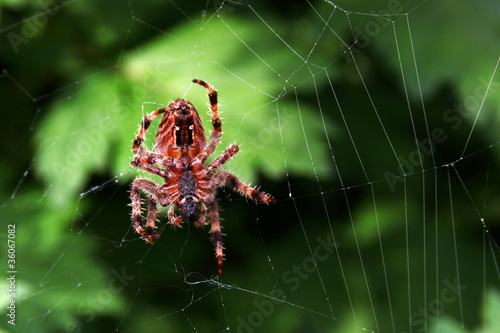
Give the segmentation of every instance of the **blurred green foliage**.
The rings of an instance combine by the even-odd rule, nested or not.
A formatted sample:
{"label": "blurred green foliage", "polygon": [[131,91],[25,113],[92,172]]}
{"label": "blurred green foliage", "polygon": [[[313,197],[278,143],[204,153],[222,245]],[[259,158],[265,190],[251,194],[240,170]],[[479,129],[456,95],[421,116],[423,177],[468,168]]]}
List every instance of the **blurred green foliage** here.
{"label": "blurred green foliage", "polygon": [[[88,1],[44,2],[2,1],[2,25],[0,94],[7,120],[2,143],[1,219],[16,224],[18,326],[34,332],[169,331],[243,331],[254,313],[272,312],[255,331],[308,332],[371,330],[420,330],[422,304],[439,300],[439,290],[459,272],[464,285],[463,304],[451,302],[435,323],[428,313],[429,331],[456,331],[464,323],[469,330],[496,332],[495,314],[499,312],[498,275],[491,268],[498,264],[498,248],[494,236],[499,224],[498,145],[500,141],[498,107],[500,92],[497,74],[475,124],[476,116],[500,53],[498,4],[472,2],[350,1],[305,3],[196,1],[179,4],[161,1]],[[166,228],[156,246],[145,245],[129,227],[128,185],[139,173],[130,167],[132,141],[144,115],[181,97],[195,104],[208,132],[210,128],[206,90],[190,83],[193,78],[207,80],[218,90],[224,132],[217,154],[232,142],[240,145],[240,154],[224,166],[245,181],[260,185],[280,201],[272,207],[252,206],[227,189],[220,192],[227,256],[223,282],[235,287],[218,288],[206,279],[216,268],[206,230]],[[394,191],[386,184],[385,173],[400,174],[397,156],[406,159],[415,151],[414,132],[422,139],[433,129],[443,129],[448,139],[435,148],[435,165],[428,154],[419,166],[394,183]],[[340,265],[334,252],[325,262],[317,262],[318,271],[300,280],[296,291],[283,275],[306,261],[312,250],[330,236],[333,229],[338,244]],[[486,239],[471,200],[477,203],[490,231]],[[473,124],[475,129],[465,152],[466,159],[451,169],[446,165],[460,158]],[[483,274],[483,245],[494,247]],[[147,135],[146,147],[152,148],[157,122]],[[448,173],[456,170],[462,179],[447,183]],[[268,298],[272,291],[282,291],[287,298]],[[450,210],[454,210],[456,234],[451,231]],[[479,304],[484,304],[486,319],[482,322]],[[12,329],[3,319],[0,325],[6,332]],[[390,288],[391,308],[386,297]],[[356,59],[353,63],[347,45]],[[3,249],[0,260],[6,262]]]}
{"label": "blurred green foliage", "polygon": [[[93,76],[80,84],[79,93],[68,102],[58,104],[37,131],[35,138],[38,151],[43,151],[36,168],[47,184],[53,184],[48,197],[52,204],[64,205],[74,200],[90,176],[108,166],[116,174],[130,169],[131,141],[136,133],[143,116],[159,107],[158,103],[166,105],[179,96],[183,96],[190,85],[192,72],[185,69],[192,67],[193,58],[186,57],[194,46],[180,42],[200,38],[200,27],[189,22],[174,32],[176,39],[158,38],[137,50],[124,54],[116,74]],[[215,20],[206,26],[208,33],[202,32],[201,38],[210,33],[210,44],[222,45],[193,57],[215,59],[223,63],[230,63],[232,70],[249,82],[258,82],[259,89],[269,94],[260,93],[243,82],[220,81],[215,87],[220,91],[221,111],[225,119],[222,146],[236,141],[241,147],[241,154],[229,164],[242,179],[251,180],[256,179],[256,172],[261,171],[274,178],[285,174],[283,151],[291,151],[301,156],[308,156],[308,147],[316,160],[318,176],[329,176],[328,159],[326,142],[322,139],[323,125],[318,115],[307,104],[301,107],[302,122],[310,134],[309,141],[319,143],[306,147],[303,142],[301,123],[291,111],[296,105],[295,99],[284,99],[279,104],[279,110],[272,110],[273,97],[268,93],[276,94],[275,87],[280,86],[280,78],[266,68],[259,65],[260,61],[240,43],[227,43],[227,25],[238,27],[238,36],[249,43],[253,43],[266,32],[264,26],[259,33],[248,23],[225,20]],[[205,123],[209,124],[206,90],[195,87],[189,91],[187,99],[197,105]],[[309,171],[312,162],[307,159],[290,159],[287,166],[290,172],[304,173]],[[221,67],[209,60],[197,75],[205,80],[216,77]],[[283,63],[293,62],[294,53],[284,52],[280,58]],[[285,138],[282,146],[274,144],[280,134]],[[154,104],[145,104],[141,114],[141,104],[148,101],[162,101]],[[259,42],[267,44],[272,41],[260,38]],[[154,136],[149,134],[150,142],[154,142]],[[201,43],[198,48],[209,48]],[[234,56],[239,61],[232,65]],[[281,118],[278,122],[278,111]]]}

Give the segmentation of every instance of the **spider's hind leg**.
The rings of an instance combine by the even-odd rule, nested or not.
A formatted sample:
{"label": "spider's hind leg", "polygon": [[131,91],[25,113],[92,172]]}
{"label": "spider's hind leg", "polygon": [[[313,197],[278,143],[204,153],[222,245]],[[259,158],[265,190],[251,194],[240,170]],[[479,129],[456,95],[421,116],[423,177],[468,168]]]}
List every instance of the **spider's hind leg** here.
{"label": "spider's hind leg", "polygon": [[[133,181],[131,190],[132,210],[132,222],[135,229],[143,238],[146,242],[152,243],[160,236],[160,232],[155,233],[155,224],[157,209],[157,200],[155,194],[159,186],[153,181],[143,178],[138,178]],[[146,226],[144,230],[141,223],[142,218],[141,213],[141,206],[140,189],[148,194],[148,212]]]}
{"label": "spider's hind leg", "polygon": [[209,98],[212,118],[213,131],[211,133],[208,144],[192,161],[193,169],[200,169],[208,158],[214,151],[220,139],[222,134],[221,129],[221,121],[219,117],[218,104],[217,92],[212,86],[201,80],[194,79],[193,82],[201,85],[207,89]]}

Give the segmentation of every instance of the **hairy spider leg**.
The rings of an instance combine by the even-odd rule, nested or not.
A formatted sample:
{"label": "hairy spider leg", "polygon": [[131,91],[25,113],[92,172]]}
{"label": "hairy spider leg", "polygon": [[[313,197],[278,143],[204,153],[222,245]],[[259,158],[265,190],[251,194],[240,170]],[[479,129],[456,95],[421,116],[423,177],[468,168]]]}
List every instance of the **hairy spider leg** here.
{"label": "hairy spider leg", "polygon": [[220,277],[222,272],[222,268],[224,256],[223,251],[224,247],[223,246],[222,236],[220,223],[218,211],[217,201],[215,198],[210,204],[209,211],[210,209],[211,223],[211,229],[212,239],[214,243],[215,249],[215,254],[218,261],[219,270],[218,271],[218,277]]}
{"label": "hairy spider leg", "polygon": [[217,91],[211,86],[207,83],[201,80],[194,79],[193,82],[199,84],[203,86],[207,89],[212,113],[212,123],[214,128],[214,132],[215,131],[221,132],[221,122],[219,118],[218,111],[218,104]]}
{"label": "hairy spider leg", "polygon": [[[152,152],[146,150],[142,144],[148,129],[153,119],[160,114],[169,111],[169,108],[164,108],[152,112],[145,117],[144,117],[137,136],[134,140],[132,150],[135,155],[131,162],[132,166],[164,178],[168,178],[172,177],[172,170],[178,170],[183,167],[181,161],[174,161],[173,159],[167,158],[160,154]],[[168,171],[165,170],[154,165],[154,164],[166,166]]]}
{"label": "hairy spider leg", "polygon": [[212,87],[204,81],[196,79],[192,81],[203,86],[207,89],[211,108],[212,118],[212,124],[214,129],[211,133],[209,143],[192,161],[193,169],[200,169],[208,158],[214,151],[219,141],[222,134],[221,129],[221,123],[218,112],[218,104],[217,91]]}
{"label": "hairy spider leg", "polygon": [[[160,236],[160,232],[154,233],[157,208],[157,202],[155,194],[158,189],[158,185],[153,181],[143,178],[136,178],[133,182],[131,192],[133,226],[135,229],[147,242],[152,243]],[[145,191],[148,195],[148,209],[147,222],[145,230],[141,227],[141,199],[139,190]]]}
{"label": "hairy spider leg", "polygon": [[180,216],[176,217],[174,214],[174,204],[172,204],[169,209],[167,214],[170,222],[174,227],[180,227],[182,228],[181,224],[182,220],[182,216]]}
{"label": "hairy spider leg", "polygon": [[237,190],[242,194],[258,202],[271,203],[275,203],[275,199],[263,192],[258,191],[257,189],[250,186],[242,182],[235,176],[226,170],[222,170],[218,172],[212,177],[215,187],[223,186],[226,181],[228,182]]}
{"label": "hairy spider leg", "polygon": [[209,164],[204,170],[204,176],[207,176],[216,170],[233,157],[238,153],[239,149],[240,148],[236,145],[230,145],[226,150]]}
{"label": "hairy spider leg", "polygon": [[160,114],[165,112],[169,110],[169,108],[163,108],[152,112],[143,118],[142,124],[141,124],[138,135],[136,137],[133,142],[133,146],[132,150],[134,154],[137,154],[142,143],[143,143],[145,135],[153,119]]}
{"label": "hairy spider leg", "polygon": [[195,222],[195,226],[200,227],[202,227],[206,225],[205,219],[206,221],[207,210],[205,205],[202,201],[200,207],[201,214],[199,220]]}
{"label": "hairy spider leg", "polygon": [[[181,162],[171,159],[162,158],[160,154],[150,152],[146,150],[141,146],[137,154],[133,157],[131,161],[131,165],[137,168],[155,175],[157,175],[165,179],[169,179],[175,177],[175,171],[183,168]],[[156,166],[156,164],[168,167],[166,170]]]}

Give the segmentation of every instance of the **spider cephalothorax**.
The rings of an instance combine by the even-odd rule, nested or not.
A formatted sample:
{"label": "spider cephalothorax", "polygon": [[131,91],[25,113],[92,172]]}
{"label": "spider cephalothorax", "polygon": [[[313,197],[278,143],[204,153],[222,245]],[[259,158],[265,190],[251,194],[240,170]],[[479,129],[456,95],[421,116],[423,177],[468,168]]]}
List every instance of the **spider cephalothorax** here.
{"label": "spider cephalothorax", "polygon": [[[274,198],[243,183],[235,176],[225,170],[216,171],[240,150],[237,145],[231,145],[218,157],[207,166],[203,166],[209,156],[213,153],[221,136],[221,122],[218,115],[217,92],[210,85],[200,80],[192,81],[207,88],[211,108],[213,129],[207,146],[205,133],[198,113],[192,104],[182,99],[175,100],[168,107],[154,111],[145,117],[134,141],[132,149],[135,155],[131,162],[133,166],[164,178],[164,184],[160,185],[148,179],[136,178],[133,183],[131,192],[133,228],[148,242],[153,243],[161,234],[155,231],[157,203],[164,207],[169,206],[168,213],[169,223],[178,227],[183,219],[194,222],[196,226],[202,226],[206,224],[207,209],[210,213],[211,231],[219,266],[219,277],[222,271],[223,247],[215,190],[228,182],[241,193],[257,201],[268,203],[274,202]],[[154,118],[160,114],[163,114],[155,140],[154,152],[146,150],[142,144],[147,130]],[[141,223],[141,209],[140,190],[148,194],[148,213],[145,229]],[[175,216],[174,207],[176,207],[181,216]]]}
{"label": "spider cephalothorax", "polygon": [[187,170],[181,177],[179,181],[179,191],[181,196],[179,202],[178,208],[181,215],[184,219],[187,219],[193,222],[197,221],[199,217],[200,204],[198,198],[196,198],[195,193],[197,185],[196,181],[193,175]]}

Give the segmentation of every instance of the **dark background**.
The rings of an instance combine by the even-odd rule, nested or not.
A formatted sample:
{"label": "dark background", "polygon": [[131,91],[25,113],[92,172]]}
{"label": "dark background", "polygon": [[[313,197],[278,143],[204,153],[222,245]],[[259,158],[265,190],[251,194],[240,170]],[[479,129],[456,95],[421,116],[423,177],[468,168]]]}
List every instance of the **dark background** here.
{"label": "dark background", "polygon": [[[398,332],[499,330],[495,315],[500,311],[499,280],[499,97],[499,5],[493,2],[341,1],[337,2],[197,1],[6,1],[1,5],[0,92],[4,122],[1,150],[0,214],[2,222],[2,263],[7,263],[8,224],[16,224],[16,327],[9,325],[5,315],[0,324],[5,331],[34,332],[351,332],[355,331]],[[217,266],[207,227],[201,231],[185,222],[182,230],[165,226],[165,213],[160,215],[161,238],[153,245],[145,244],[130,226],[129,185],[139,173],[130,166],[132,141],[143,116],[177,98],[186,98],[196,106],[209,133],[210,123],[205,89],[191,85],[192,78],[204,79],[218,89],[224,134],[215,156],[232,143],[240,145],[240,153],[224,167],[277,198],[277,203],[269,206],[253,203],[228,188],[218,191],[226,251],[222,280],[216,280]],[[152,125],[146,145],[151,149],[158,122]],[[4,279],[3,305],[10,301]]]}

